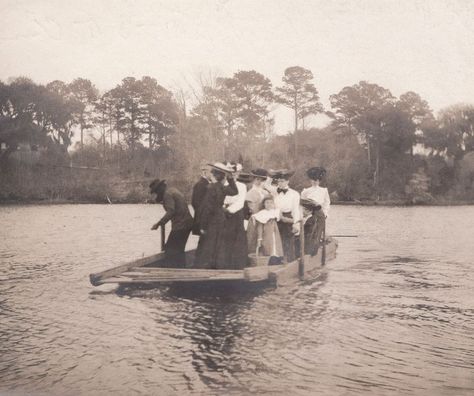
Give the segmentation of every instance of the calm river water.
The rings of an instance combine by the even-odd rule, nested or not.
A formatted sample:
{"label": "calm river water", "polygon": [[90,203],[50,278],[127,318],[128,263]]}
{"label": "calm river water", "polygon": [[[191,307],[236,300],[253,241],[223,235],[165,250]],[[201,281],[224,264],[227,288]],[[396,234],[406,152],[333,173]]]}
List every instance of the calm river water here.
{"label": "calm river water", "polygon": [[159,234],[148,229],[160,216],[160,206],[154,205],[0,206],[0,395],[156,394],[161,395],[183,394],[354,395],[474,395],[474,207],[432,207],[396,208],[334,206],[329,223],[329,234],[357,234],[359,238],[340,238],[337,258],[329,263],[320,278],[292,287],[224,297],[184,296],[158,290],[129,294],[118,294],[112,285],[95,288],[89,284],[88,275],[127,261],[158,252]]}

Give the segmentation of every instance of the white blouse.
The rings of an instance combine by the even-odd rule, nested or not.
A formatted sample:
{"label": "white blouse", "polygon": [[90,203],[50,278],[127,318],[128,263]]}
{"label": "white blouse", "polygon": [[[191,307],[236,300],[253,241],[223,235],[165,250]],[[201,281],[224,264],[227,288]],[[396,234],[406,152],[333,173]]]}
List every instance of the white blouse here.
{"label": "white blouse", "polygon": [[323,213],[328,216],[330,205],[330,197],[327,188],[318,186],[313,186],[302,190],[301,198],[314,200],[317,204],[321,205]]}
{"label": "white blouse", "polygon": [[236,213],[244,207],[247,190],[246,185],[240,182],[236,181],[236,186],[238,190],[238,194],[233,196],[226,196],[224,201],[224,205],[230,213]]}
{"label": "white blouse", "polygon": [[293,223],[297,223],[301,220],[300,203],[300,194],[296,191],[290,188],[289,187],[286,193],[275,193],[274,198],[275,206],[279,209],[281,213],[291,212],[292,217],[293,219]]}

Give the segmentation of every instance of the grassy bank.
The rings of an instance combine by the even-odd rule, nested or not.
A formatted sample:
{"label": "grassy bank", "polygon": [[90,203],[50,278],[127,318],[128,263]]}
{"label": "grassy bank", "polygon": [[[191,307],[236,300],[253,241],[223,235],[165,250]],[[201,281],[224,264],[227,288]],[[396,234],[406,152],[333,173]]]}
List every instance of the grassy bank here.
{"label": "grassy bank", "polygon": [[[149,202],[154,198],[149,194],[148,186],[153,177],[144,176],[143,171],[129,168],[109,168],[96,170],[76,168],[43,166],[21,166],[17,165],[0,171],[0,204],[83,204],[92,203],[96,204],[145,203]],[[474,204],[474,200],[459,198],[463,195],[447,195],[434,197],[423,192],[418,194],[391,196],[392,199],[373,199],[367,197],[359,199],[347,200],[341,200],[335,193],[332,199],[334,205],[387,206],[411,206],[418,205],[423,206],[470,205]],[[189,203],[193,183],[189,181],[193,176],[186,175],[181,172],[169,173],[168,182],[182,191],[187,198]],[[294,180],[296,190],[305,185],[303,175]]]}

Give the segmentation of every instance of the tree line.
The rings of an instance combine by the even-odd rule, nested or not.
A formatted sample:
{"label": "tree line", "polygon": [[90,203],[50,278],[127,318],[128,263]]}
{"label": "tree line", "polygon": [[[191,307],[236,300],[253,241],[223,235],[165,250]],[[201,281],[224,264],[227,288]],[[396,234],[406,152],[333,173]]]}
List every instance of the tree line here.
{"label": "tree line", "polygon": [[[6,178],[16,172],[7,172],[20,145],[26,143],[34,150],[41,152],[39,165],[75,164],[107,170],[100,179],[104,186],[111,180],[137,179],[155,176],[171,178],[187,192],[194,181],[199,163],[204,160],[228,159],[242,161],[247,168],[287,166],[297,170],[294,182],[301,185],[305,166],[322,165],[328,169],[328,184],[336,200],[402,200],[428,202],[437,199],[474,199],[472,156],[474,149],[474,105],[458,104],[441,110],[435,115],[426,100],[410,90],[396,98],[387,88],[365,81],[344,88],[329,97],[330,108],[322,106],[312,71],[296,65],[284,70],[281,83],[275,87],[267,77],[253,70],[236,72],[230,77],[200,76],[197,84],[172,92],[162,86],[152,77],[126,77],[116,87],[101,93],[90,80],[78,78],[69,83],[54,81],[42,86],[23,76],[0,84],[0,165]],[[293,111],[294,129],[286,134],[275,132],[274,108],[284,106]],[[328,118],[328,126],[319,129],[308,127],[311,117],[321,114]],[[16,180],[9,180],[7,184],[14,187]],[[71,151],[75,133],[77,142]]]}

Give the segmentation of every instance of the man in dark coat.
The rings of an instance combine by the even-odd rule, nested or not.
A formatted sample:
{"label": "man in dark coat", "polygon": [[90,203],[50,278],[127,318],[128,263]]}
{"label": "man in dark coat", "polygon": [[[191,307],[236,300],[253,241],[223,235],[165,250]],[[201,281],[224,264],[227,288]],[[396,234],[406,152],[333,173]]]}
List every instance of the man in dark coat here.
{"label": "man in dark coat", "polygon": [[171,231],[164,246],[165,258],[168,265],[174,267],[186,267],[185,251],[186,243],[192,228],[193,223],[193,219],[189,211],[188,206],[183,194],[175,188],[167,186],[165,180],[160,181],[158,178],[150,184],[150,192],[156,195],[156,202],[162,203],[166,213],[157,223],[152,226],[153,231],[164,225],[171,220]]}
{"label": "man in dark coat", "polygon": [[192,231],[193,235],[200,235],[199,212],[202,203],[207,190],[207,186],[209,185],[209,177],[210,179],[209,171],[209,167],[206,163],[201,166],[201,176],[198,182],[194,185],[192,193],[191,204],[194,210],[194,221]]}

